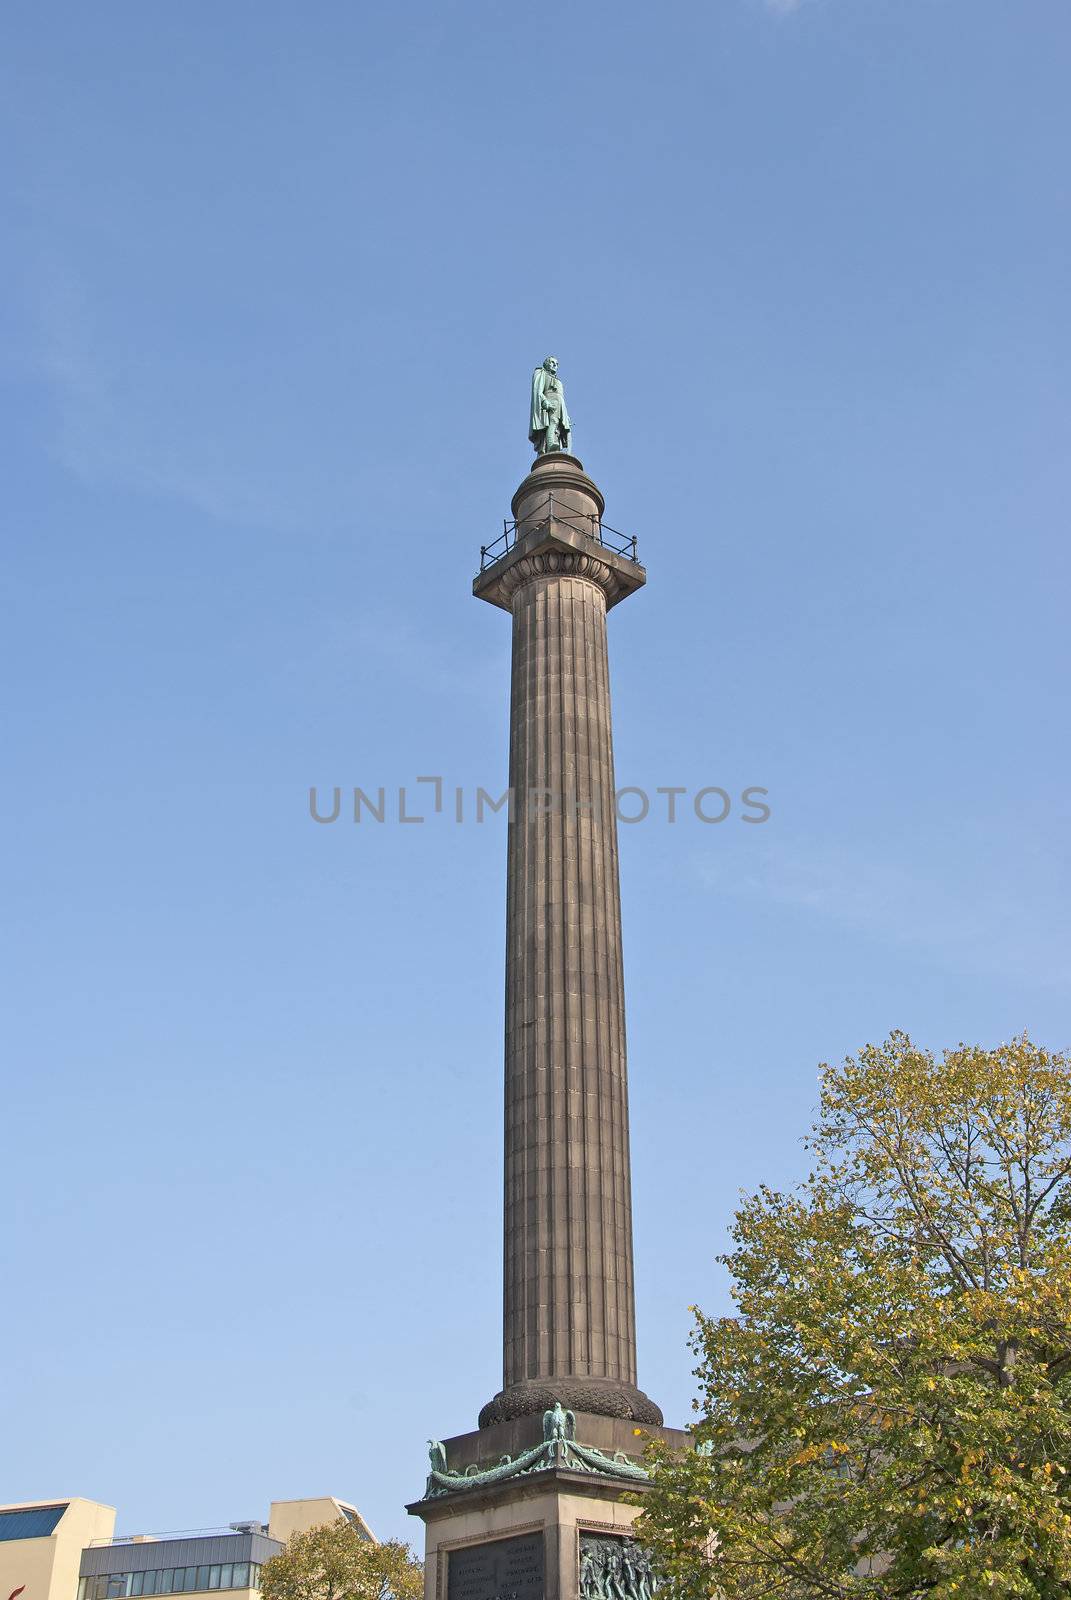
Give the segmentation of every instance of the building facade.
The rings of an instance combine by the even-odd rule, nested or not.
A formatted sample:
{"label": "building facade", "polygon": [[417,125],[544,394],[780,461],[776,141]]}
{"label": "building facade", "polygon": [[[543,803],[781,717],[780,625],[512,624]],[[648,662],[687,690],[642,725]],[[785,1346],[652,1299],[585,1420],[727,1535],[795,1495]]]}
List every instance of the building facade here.
{"label": "building facade", "polygon": [[355,1507],[334,1497],[272,1502],[267,1522],[237,1522],[225,1529],[175,1533],[115,1536],[115,1508],[81,1498],[0,1506],[0,1600],[139,1600],[143,1597],[182,1594],[207,1599],[224,1591],[230,1600],[258,1600],[261,1566],[284,1547],[290,1535],[343,1519],[355,1525],[363,1539],[375,1538]]}
{"label": "building facade", "polygon": [[76,1600],[83,1550],[113,1535],[116,1515],[115,1508],[77,1497],[43,1502],[16,1504],[0,1507],[0,1600],[18,1596],[23,1600]]}

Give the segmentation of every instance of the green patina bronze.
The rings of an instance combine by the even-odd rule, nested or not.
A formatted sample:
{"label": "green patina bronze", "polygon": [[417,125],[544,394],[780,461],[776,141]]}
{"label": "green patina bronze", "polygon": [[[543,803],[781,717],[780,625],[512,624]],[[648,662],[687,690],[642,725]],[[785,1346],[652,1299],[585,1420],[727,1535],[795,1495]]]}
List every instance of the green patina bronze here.
{"label": "green patina bronze", "polygon": [[558,375],[558,363],[556,357],[548,356],[534,372],[532,379],[529,436],[537,455],[570,450],[571,423],[565,402],[564,390]]}
{"label": "green patina bronze", "polygon": [[659,1586],[649,1555],[633,1538],[613,1536],[606,1537],[585,1531],[580,1534],[579,1589],[581,1600],[652,1600]]}
{"label": "green patina bronze", "polygon": [[429,1472],[425,1498],[478,1488],[558,1467],[573,1471],[598,1474],[639,1483],[648,1482],[647,1472],[621,1452],[611,1456],[577,1442],[575,1438],[575,1415],[558,1404],[543,1414],[543,1441],[514,1457],[504,1456],[497,1465],[482,1470],[474,1465],[461,1472],[449,1470],[444,1447],[439,1441],[429,1441]]}

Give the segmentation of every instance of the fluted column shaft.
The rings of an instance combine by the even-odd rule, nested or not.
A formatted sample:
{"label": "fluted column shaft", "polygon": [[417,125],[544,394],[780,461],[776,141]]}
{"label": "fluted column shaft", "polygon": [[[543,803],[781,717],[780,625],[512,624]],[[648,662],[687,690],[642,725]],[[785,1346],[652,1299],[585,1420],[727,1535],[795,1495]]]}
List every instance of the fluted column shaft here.
{"label": "fluted column shaft", "polygon": [[633,556],[610,550],[602,538],[602,495],[575,457],[559,453],[539,458],[513,498],[515,540],[473,582],[476,596],[511,612],[513,621],[510,761],[511,807],[508,852],[505,1059],[504,1389],[480,1411],[481,1427],[544,1410],[558,1400],[569,1409],[660,1424],[662,1413],[637,1387],[623,966],[606,612],[643,585],[646,575]]}
{"label": "fluted column shaft", "polygon": [[566,572],[532,576],[514,594],[510,766],[514,805],[508,845],[506,1017],[504,1386],[562,1375],[636,1381],[635,1331],[623,973],[605,595],[598,582]]}

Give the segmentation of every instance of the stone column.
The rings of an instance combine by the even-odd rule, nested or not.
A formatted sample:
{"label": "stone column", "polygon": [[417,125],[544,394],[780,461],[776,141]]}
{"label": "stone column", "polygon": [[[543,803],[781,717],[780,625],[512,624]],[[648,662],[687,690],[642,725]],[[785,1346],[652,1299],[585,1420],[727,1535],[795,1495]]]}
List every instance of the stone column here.
{"label": "stone column", "polygon": [[645,581],[642,567],[599,542],[603,497],[573,456],[541,456],[513,499],[517,541],[474,584],[475,594],[513,612],[510,780],[513,798],[508,847],[505,1080],[504,1388],[480,1413],[481,1428],[544,1410],[559,1399],[568,1409],[658,1424],[661,1411],[637,1387],[623,969],[606,612]]}

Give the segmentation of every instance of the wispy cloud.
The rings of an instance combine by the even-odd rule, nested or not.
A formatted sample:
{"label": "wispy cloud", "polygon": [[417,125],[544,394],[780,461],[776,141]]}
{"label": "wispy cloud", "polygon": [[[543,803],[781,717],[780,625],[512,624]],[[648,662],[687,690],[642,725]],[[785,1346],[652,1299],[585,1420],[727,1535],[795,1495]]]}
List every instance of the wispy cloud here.
{"label": "wispy cloud", "polygon": [[158,394],[149,383],[140,394],[121,382],[114,359],[100,334],[85,290],[70,273],[52,263],[39,277],[37,313],[40,372],[52,391],[57,425],[55,452],[63,466],[87,483],[119,485],[139,491],[179,498],[216,519],[271,524],[276,521],[262,494],[242,475],[219,461],[198,461],[188,433],[169,425],[169,418],[159,413]]}
{"label": "wispy cloud", "polygon": [[946,863],[942,877],[927,877],[896,862],[871,859],[851,849],[835,846],[800,848],[774,842],[731,858],[704,858],[699,864],[700,878],[718,893],[791,907],[815,920],[853,929],[880,943],[919,948],[942,967],[1046,986],[1067,986],[1071,980],[1071,956],[1065,878],[1059,863],[1040,849],[1029,849],[979,870],[979,860],[965,855]]}
{"label": "wispy cloud", "polygon": [[37,272],[31,320],[37,332],[36,370],[52,394],[55,418],[54,454],[65,468],[86,482],[176,499],[220,521],[284,532],[314,532],[337,523],[341,508],[354,503],[350,477],[360,469],[353,454],[299,452],[292,449],[295,403],[233,360],[216,360],[211,352],[184,350],[179,340],[160,334],[160,317],[111,321],[67,263],[53,260]]}
{"label": "wispy cloud", "polygon": [[370,671],[388,676],[391,682],[417,685],[422,695],[471,698],[489,706],[501,706],[503,684],[509,680],[509,646],[505,641],[498,645],[494,670],[489,669],[487,657],[460,646],[458,639],[429,630],[429,619],[388,603],[364,604],[355,621],[351,601],[320,613],[314,631],[316,642],[311,652],[290,661],[288,669],[293,676],[310,672],[339,681],[351,676],[356,681],[365,681]]}

